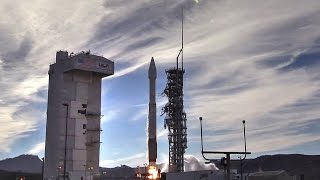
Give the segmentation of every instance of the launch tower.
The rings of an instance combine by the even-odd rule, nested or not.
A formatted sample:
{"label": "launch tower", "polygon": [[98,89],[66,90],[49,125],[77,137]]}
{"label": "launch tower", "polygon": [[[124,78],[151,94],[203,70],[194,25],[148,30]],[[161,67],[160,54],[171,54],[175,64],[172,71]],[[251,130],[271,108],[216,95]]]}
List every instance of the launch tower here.
{"label": "launch tower", "polygon": [[[166,114],[164,120],[164,128],[168,127],[169,133],[168,132],[169,150],[169,172],[184,172],[184,154],[187,147],[187,138],[186,113],[184,112],[183,91],[183,77],[185,71],[183,67],[183,36],[183,7],[182,10],[182,32],[181,41],[182,45],[178,55],[176,59],[176,67],[166,70],[167,79],[167,83],[165,88],[163,94],[167,96],[168,100],[166,104],[162,109],[163,114]],[[179,58],[181,54],[181,67],[179,67]]]}
{"label": "launch tower", "polygon": [[184,70],[181,68],[174,68],[166,70],[167,80],[167,84],[165,89],[163,93],[167,96],[168,102],[162,109],[166,115],[164,120],[165,120],[164,124],[169,130],[168,136],[169,146],[169,172],[184,172],[184,154],[187,147],[187,140],[186,113],[184,112],[183,95],[183,80]]}

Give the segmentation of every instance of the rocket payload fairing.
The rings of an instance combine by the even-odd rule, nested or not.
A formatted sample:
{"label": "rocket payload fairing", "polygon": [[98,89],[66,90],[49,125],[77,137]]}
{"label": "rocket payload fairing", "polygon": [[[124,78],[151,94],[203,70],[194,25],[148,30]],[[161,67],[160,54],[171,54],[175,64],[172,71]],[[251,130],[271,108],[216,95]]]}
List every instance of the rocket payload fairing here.
{"label": "rocket payload fairing", "polygon": [[157,153],[156,124],[156,82],[157,72],[155,63],[153,57],[152,57],[149,68],[148,72],[149,84],[149,106],[148,125],[148,149],[149,165],[154,166],[156,165]]}

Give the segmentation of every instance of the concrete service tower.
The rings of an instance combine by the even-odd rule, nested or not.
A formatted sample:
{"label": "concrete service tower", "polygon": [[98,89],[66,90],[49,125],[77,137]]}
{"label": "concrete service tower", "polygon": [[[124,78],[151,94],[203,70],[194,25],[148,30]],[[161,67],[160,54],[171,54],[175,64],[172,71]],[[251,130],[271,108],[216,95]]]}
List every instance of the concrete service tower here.
{"label": "concrete service tower", "polygon": [[106,58],[90,54],[90,52],[82,52],[74,55],[64,51],[60,51],[56,53],[56,63],[52,64],[48,72],[49,76],[48,103],[47,115],[46,138],[44,176],[44,180],[92,180],[99,179],[99,160],[100,138],[101,96],[101,78],[114,74],[114,63]]}

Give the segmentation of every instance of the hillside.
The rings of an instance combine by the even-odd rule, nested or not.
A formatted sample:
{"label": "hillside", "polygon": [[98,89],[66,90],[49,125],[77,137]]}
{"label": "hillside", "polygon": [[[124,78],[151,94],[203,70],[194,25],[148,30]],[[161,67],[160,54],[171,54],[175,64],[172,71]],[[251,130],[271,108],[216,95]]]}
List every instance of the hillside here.
{"label": "hillside", "polygon": [[41,173],[42,171],[42,162],[39,158],[38,156],[32,155],[22,155],[12,158],[5,159],[0,161],[0,170],[2,170],[10,172],[15,172],[34,173]]}
{"label": "hillside", "polygon": [[[261,156],[257,158],[253,159],[245,159],[243,166],[243,172],[248,173],[260,171],[269,171],[284,170],[288,173],[292,175],[302,175],[300,174],[308,175],[312,175],[320,178],[320,155],[312,155],[292,154],[284,155],[278,154],[280,155],[269,155]],[[231,169],[237,169],[240,174],[240,160],[231,160]],[[218,168],[223,169],[223,168],[220,164],[219,160],[216,160],[215,163],[218,167]]]}

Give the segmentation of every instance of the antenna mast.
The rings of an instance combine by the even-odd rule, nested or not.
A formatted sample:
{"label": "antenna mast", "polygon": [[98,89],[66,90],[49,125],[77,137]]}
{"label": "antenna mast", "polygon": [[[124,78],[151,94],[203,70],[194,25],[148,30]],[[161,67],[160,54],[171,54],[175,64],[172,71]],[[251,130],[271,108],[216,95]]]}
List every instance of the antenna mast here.
{"label": "antenna mast", "polygon": [[[168,127],[169,132],[168,136],[169,144],[169,172],[184,172],[184,154],[187,147],[187,132],[186,122],[187,120],[185,111],[184,113],[183,92],[183,77],[184,73],[183,64],[183,18],[183,7],[182,9],[182,21],[181,48],[177,57],[176,58],[176,68],[172,68],[166,71],[167,77],[167,84],[165,89],[163,93],[167,96],[169,101],[162,109],[163,114],[166,114],[165,119],[165,127]],[[179,57],[181,54],[181,68],[179,68]]]}
{"label": "antenna mast", "polygon": [[182,38],[181,43],[182,43],[181,46],[181,53],[182,67],[182,71],[184,71],[183,66],[183,55],[184,41],[184,10],[182,6],[182,28],[181,26],[182,30],[182,34],[180,35],[182,35],[181,40]]}
{"label": "antenna mast", "polygon": [[180,54],[181,56],[181,62],[182,68],[181,66],[182,71],[184,70],[183,67],[183,55],[184,39],[184,12],[183,14],[184,10],[182,6],[182,17],[181,19],[182,23],[181,30],[182,28],[181,32],[182,30],[181,37],[181,49],[180,49],[176,59],[176,67],[178,70],[179,66],[178,61],[179,59]]}

